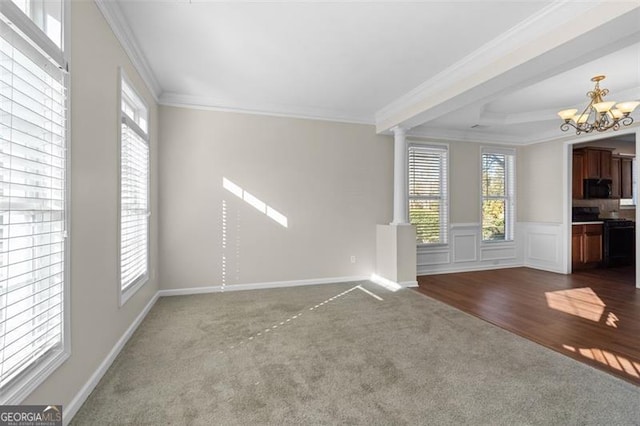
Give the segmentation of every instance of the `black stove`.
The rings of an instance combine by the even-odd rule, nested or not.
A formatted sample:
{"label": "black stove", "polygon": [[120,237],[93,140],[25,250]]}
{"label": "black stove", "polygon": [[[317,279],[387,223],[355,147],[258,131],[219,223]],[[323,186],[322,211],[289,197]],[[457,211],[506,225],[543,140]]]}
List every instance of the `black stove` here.
{"label": "black stove", "polygon": [[630,265],[635,264],[635,222],[627,219],[604,219],[603,228],[603,259],[602,263],[603,267]]}

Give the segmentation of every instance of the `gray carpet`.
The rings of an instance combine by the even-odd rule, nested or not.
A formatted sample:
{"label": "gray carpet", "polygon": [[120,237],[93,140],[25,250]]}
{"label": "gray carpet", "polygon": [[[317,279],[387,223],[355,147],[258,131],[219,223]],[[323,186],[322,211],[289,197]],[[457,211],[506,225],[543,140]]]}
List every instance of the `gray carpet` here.
{"label": "gray carpet", "polygon": [[[401,425],[405,424],[540,425],[623,425],[640,424],[640,388],[575,361],[408,289],[392,293],[368,282],[161,298],[73,420],[73,425],[134,424],[212,425],[313,424]],[[353,286],[360,284],[385,300],[380,301]]]}

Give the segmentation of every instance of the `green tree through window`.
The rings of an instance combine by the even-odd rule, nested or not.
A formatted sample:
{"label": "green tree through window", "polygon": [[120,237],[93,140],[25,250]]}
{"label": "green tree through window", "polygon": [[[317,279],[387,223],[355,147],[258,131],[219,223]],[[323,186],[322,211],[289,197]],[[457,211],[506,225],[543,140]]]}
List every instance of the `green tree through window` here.
{"label": "green tree through window", "polygon": [[482,235],[483,241],[507,241],[513,239],[514,204],[514,155],[509,153],[485,151],[482,155]]}
{"label": "green tree through window", "polygon": [[447,242],[448,235],[447,190],[447,146],[433,145],[412,144],[409,148],[409,210],[410,222],[416,227],[417,239],[417,244],[443,244]]}

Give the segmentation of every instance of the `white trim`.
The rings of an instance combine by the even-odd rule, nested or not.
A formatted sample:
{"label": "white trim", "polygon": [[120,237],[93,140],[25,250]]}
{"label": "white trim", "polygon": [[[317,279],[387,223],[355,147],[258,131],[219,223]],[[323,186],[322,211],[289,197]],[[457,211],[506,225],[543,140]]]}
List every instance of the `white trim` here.
{"label": "white trim", "polygon": [[[558,10],[564,8],[576,9],[571,0],[561,0],[552,3],[510,29],[506,31],[432,77],[407,93],[398,98],[379,110],[376,114],[376,122],[380,122],[385,120],[428,97],[445,86],[453,86],[469,75],[473,75],[488,64],[520,48],[532,39],[544,34],[554,25],[560,25],[575,15],[562,13]],[[587,10],[595,6],[586,6]]]}
{"label": "white trim", "polygon": [[[397,125],[413,127],[459,109],[470,103],[493,96],[507,86],[513,89],[518,84],[530,83],[532,79],[560,71],[541,68],[539,64],[547,57],[557,56],[559,50],[569,52],[565,66],[575,65],[575,61],[595,49],[602,49],[604,44],[611,45],[601,35],[606,31],[612,31],[610,27],[621,21],[624,30],[620,30],[617,40],[623,39],[634,18],[632,14],[638,7],[636,2],[613,2],[605,0],[596,0],[587,4],[581,3],[577,14],[575,0],[556,0],[510,30],[501,34],[453,65],[437,74],[410,92],[392,102],[376,113],[376,132],[382,132]],[[527,64],[538,62],[539,72]],[[596,43],[581,42],[586,35]]]}
{"label": "white trim", "polygon": [[155,100],[157,103],[162,89],[152,69],[149,65],[132,32],[117,2],[105,0],[94,0],[95,3],[109,26],[124,50]]}
{"label": "white trim", "polygon": [[120,352],[136,330],[159,298],[159,292],[157,292],[151,299],[142,311],[124,333],[88,380],[63,411],[63,425],[68,425],[78,411],[104,375]]}
{"label": "white trim", "polygon": [[[123,112],[122,107],[123,85],[125,83],[137,98],[134,101],[138,102],[145,111],[146,115],[147,128],[149,128],[150,122],[149,110],[145,100],[138,92],[136,88],[128,77],[123,67],[118,67],[118,81],[116,85],[118,92],[118,100],[117,105],[118,109],[117,142],[118,166],[117,186],[118,188],[117,211],[118,228],[117,243],[117,256],[118,298],[119,307],[121,307],[141,288],[148,282],[151,268],[151,223],[150,219],[151,213],[151,180],[151,149],[149,129],[145,132],[129,117]],[[123,123],[130,127],[131,123],[135,124],[136,128],[132,128],[134,132],[140,136],[146,143],[149,151],[149,155],[147,191],[147,206],[148,210],[147,215],[148,219],[147,226],[147,263],[145,273],[139,277],[131,284],[122,290],[121,273],[121,232],[122,220],[121,216],[122,180],[122,125]]]}
{"label": "white trim", "polygon": [[[424,269],[422,270],[418,269],[418,276],[424,276],[446,274],[453,273],[470,272],[492,270],[514,268],[526,266],[522,262],[518,261],[517,262],[508,264],[492,265],[481,265],[454,267],[447,268],[446,270],[428,270]],[[536,269],[540,269],[540,268],[533,266],[527,266]]]}
{"label": "white trim", "polygon": [[160,297],[188,295],[212,293],[232,291],[238,291],[264,289],[296,287],[301,286],[327,284],[350,282],[366,281],[370,278],[366,276],[348,276],[344,277],[340,277],[282,281],[225,285],[196,287],[181,289],[171,289],[159,290],[158,294]]}
{"label": "white trim", "polygon": [[388,279],[376,274],[373,274],[367,279],[371,282],[393,292],[395,292],[403,288],[418,287],[418,283],[417,280],[411,281],[396,282]]}
{"label": "white trim", "polygon": [[70,0],[62,0],[61,5],[62,29],[61,40],[62,48],[57,47],[53,41],[26,15],[14,3],[5,1],[0,2],[0,11],[11,24],[11,30],[19,33],[21,37],[25,37],[25,43],[62,70],[63,85],[66,92],[65,103],[65,127],[64,200],[63,267],[62,314],[63,320],[62,328],[61,347],[35,360],[33,365],[23,370],[15,381],[3,391],[0,400],[3,404],[20,404],[55,372],[71,355],[71,240],[70,235],[71,193],[71,123],[70,105],[71,101],[71,80],[68,71],[69,61],[71,56],[70,39],[71,33]]}
{"label": "white trim", "polygon": [[450,225],[450,229],[467,228],[478,228],[478,230],[481,226],[481,223],[479,222],[475,223],[455,223]]}
{"label": "white trim", "polygon": [[508,136],[498,133],[491,133],[475,131],[471,129],[464,130],[456,129],[449,129],[429,127],[416,127],[408,132],[408,137],[416,137],[430,139],[438,139],[449,142],[454,142],[458,141],[465,142],[488,143],[499,145],[522,145],[521,136]]}
{"label": "white trim", "polygon": [[[63,48],[58,47],[45,33],[42,29],[38,27],[30,17],[25,14],[12,1],[2,1],[0,4],[0,12],[26,37],[37,46],[38,51],[48,59],[62,67],[66,67],[65,60],[66,56],[63,49],[65,45],[64,40],[60,40]],[[66,17],[65,9],[69,7],[69,3],[62,1],[62,17]],[[63,18],[63,30],[62,37],[66,39],[66,32],[69,29],[64,27],[65,23]]]}
{"label": "white trim", "polygon": [[[479,191],[480,197],[479,204],[481,221],[480,232],[480,242],[482,245],[500,243],[514,243],[516,238],[517,206],[517,150],[511,146],[509,148],[484,145],[480,147],[480,162]],[[483,177],[484,155],[489,154],[503,155],[505,159],[504,172],[505,170],[504,183],[505,193],[503,197],[491,196],[485,198],[483,191]],[[504,198],[505,206],[505,218],[504,240],[485,240],[483,234],[482,223],[484,223],[483,206],[485,200],[499,200]],[[510,162],[508,157],[511,157]]]}
{"label": "white trim", "polygon": [[279,117],[303,119],[357,124],[374,125],[375,123],[373,116],[368,114],[356,115],[347,114],[342,111],[307,107],[278,105],[252,105],[244,106],[220,105],[218,100],[203,96],[186,95],[173,93],[162,93],[159,99],[159,104],[165,106],[211,111]]}

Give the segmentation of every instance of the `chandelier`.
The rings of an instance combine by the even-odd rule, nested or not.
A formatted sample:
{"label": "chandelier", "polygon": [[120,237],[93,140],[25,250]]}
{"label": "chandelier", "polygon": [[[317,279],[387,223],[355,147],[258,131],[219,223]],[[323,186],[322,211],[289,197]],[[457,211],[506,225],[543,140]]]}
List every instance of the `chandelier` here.
{"label": "chandelier", "polygon": [[578,109],[569,109],[558,112],[559,117],[564,120],[560,127],[561,131],[567,131],[572,127],[576,129],[576,134],[607,131],[608,129],[619,130],[621,124],[625,126],[631,125],[634,121],[630,114],[640,103],[636,101],[630,101],[618,103],[614,101],[603,101],[603,98],[609,93],[609,89],[600,89],[599,82],[605,79],[604,75],[593,76],[591,81],[596,83],[593,90],[588,92],[587,95],[591,100],[590,102],[581,114],[577,114]]}

